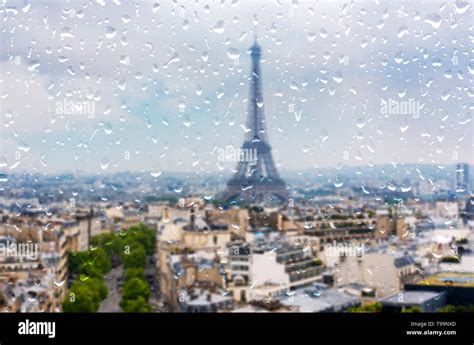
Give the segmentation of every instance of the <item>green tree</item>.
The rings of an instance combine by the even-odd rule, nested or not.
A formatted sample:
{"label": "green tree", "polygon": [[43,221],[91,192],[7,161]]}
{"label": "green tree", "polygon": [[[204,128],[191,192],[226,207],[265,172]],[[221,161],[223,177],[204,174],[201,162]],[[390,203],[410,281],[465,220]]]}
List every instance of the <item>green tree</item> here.
{"label": "green tree", "polygon": [[71,289],[70,293],[65,299],[62,306],[64,312],[97,312],[99,308],[100,304],[97,300],[97,292],[94,292],[89,286],[85,285],[78,285],[73,289]]}
{"label": "green tree", "polygon": [[91,245],[95,247],[99,247],[104,249],[107,255],[111,261],[113,266],[115,266],[119,264],[121,249],[123,247],[122,243],[122,239],[115,233],[104,233],[99,235],[92,237],[91,241]]}
{"label": "green tree", "polygon": [[375,302],[371,303],[365,304],[360,307],[354,307],[349,309],[349,312],[356,313],[374,313],[381,312],[382,308],[382,304],[379,302]]}
{"label": "green tree", "polygon": [[401,311],[403,312],[401,313],[421,313],[422,311],[420,307],[416,306],[411,306],[413,307],[405,308]]}
{"label": "green tree", "polygon": [[125,281],[128,281],[132,279],[133,278],[138,278],[142,280],[145,280],[145,273],[143,268],[130,268],[125,271]]}
{"label": "green tree", "polygon": [[96,291],[101,301],[105,299],[108,295],[108,289],[103,279],[95,278],[91,278],[82,283],[87,286],[94,291]]}
{"label": "green tree", "polygon": [[146,264],[147,255],[143,246],[137,243],[132,243],[129,247],[125,246],[124,250],[121,256],[123,264],[126,269],[133,268],[144,268]]}
{"label": "green tree", "polygon": [[153,254],[155,247],[155,231],[149,228],[143,224],[138,224],[127,229],[126,234],[124,241],[125,245],[131,246],[135,243],[139,243],[143,246],[145,250],[147,255]]}
{"label": "green tree", "polygon": [[440,262],[445,263],[459,263],[460,261],[459,257],[455,256],[446,256],[442,258],[441,258]]}
{"label": "green tree", "polygon": [[469,242],[467,238],[461,238],[463,239],[456,240],[456,244],[459,245],[468,244],[468,242]]}
{"label": "green tree", "polygon": [[71,287],[70,292],[75,292],[80,289],[84,287],[91,291],[94,298],[94,302],[98,305],[100,305],[101,301],[106,298],[108,294],[108,290],[102,278],[88,278],[86,281],[76,280]]}
{"label": "green tree", "polygon": [[[111,262],[106,252],[103,248],[99,247],[91,251],[86,252],[70,253],[68,255],[68,271],[70,276],[76,276],[80,274],[84,274],[89,275],[93,273],[94,277],[98,271],[102,275],[110,271],[111,267]],[[98,270],[96,270],[90,267],[94,267]],[[87,272],[91,271],[91,273]]]}
{"label": "green tree", "polygon": [[7,303],[7,301],[2,291],[0,291],[0,307],[4,307]]}
{"label": "green tree", "polygon": [[86,252],[79,252],[75,253],[68,253],[68,272],[69,276],[76,276],[80,273],[80,269],[83,263],[87,261],[88,257],[88,253]]}
{"label": "green tree", "polygon": [[457,307],[456,307],[453,305],[447,305],[443,307],[438,310],[438,312],[445,313],[452,313],[457,312]]}
{"label": "green tree", "polygon": [[144,298],[147,301],[150,294],[150,289],[147,282],[138,278],[132,278],[124,284],[122,292],[122,300],[132,300],[136,299],[140,296]]}
{"label": "green tree", "polygon": [[123,300],[119,303],[121,307],[124,312],[130,312],[147,313],[152,312],[152,308],[142,296],[140,296],[136,298],[138,299],[128,300]]}
{"label": "green tree", "polygon": [[80,271],[79,281],[85,281],[88,279],[92,278],[96,278],[103,279],[103,274],[99,267],[94,265],[89,262],[86,262],[81,266]]}
{"label": "green tree", "polygon": [[114,233],[102,233],[91,237],[90,243],[92,247],[104,247],[108,246],[117,239],[117,235]]}
{"label": "green tree", "polygon": [[459,306],[451,305],[446,305],[438,310],[438,312],[445,313],[474,313],[474,305]]}
{"label": "green tree", "polygon": [[94,266],[98,268],[101,273],[104,274],[108,273],[111,269],[111,262],[106,252],[103,248],[100,247],[96,249],[91,251],[89,263]]}

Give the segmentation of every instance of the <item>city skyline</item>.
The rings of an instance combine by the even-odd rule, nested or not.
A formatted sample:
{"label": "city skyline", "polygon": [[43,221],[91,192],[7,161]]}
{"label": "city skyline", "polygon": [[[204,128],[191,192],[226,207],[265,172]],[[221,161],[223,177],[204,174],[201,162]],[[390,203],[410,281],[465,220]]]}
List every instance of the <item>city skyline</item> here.
{"label": "city skyline", "polygon": [[[364,4],[323,3],[309,5],[240,3],[220,5],[184,5],[142,3],[132,6],[125,4],[119,8],[113,4],[81,6],[47,2],[48,8],[32,5],[27,7],[17,0],[16,11],[11,8],[4,13],[6,30],[0,34],[4,42],[9,42],[1,54],[2,80],[2,112],[0,168],[4,173],[35,172],[71,172],[104,173],[122,171],[191,171],[232,173],[236,162],[218,163],[216,151],[229,145],[238,148],[245,135],[250,59],[247,54],[257,28],[263,51],[264,98],[269,136],[278,170],[285,171],[342,166],[363,166],[396,163],[447,165],[465,161],[472,165],[472,116],[469,103],[469,81],[474,70],[468,58],[470,5],[429,2],[422,9],[415,4]],[[95,114],[64,114],[67,102],[90,101],[87,111]],[[413,114],[394,114],[393,100]],[[98,39],[86,40],[84,26]],[[26,23],[12,31],[19,17]]]}
{"label": "city skyline", "polygon": [[[0,307],[3,316],[0,335],[16,343],[85,343],[77,331],[94,343],[141,343],[141,338],[174,339],[179,343],[268,343],[274,345],[283,342],[277,330],[290,335],[292,345],[309,336],[310,342],[359,343],[464,343],[471,341],[474,306],[474,203],[473,2],[336,0],[155,0],[2,0],[0,7]],[[229,325],[237,334],[229,338]]]}

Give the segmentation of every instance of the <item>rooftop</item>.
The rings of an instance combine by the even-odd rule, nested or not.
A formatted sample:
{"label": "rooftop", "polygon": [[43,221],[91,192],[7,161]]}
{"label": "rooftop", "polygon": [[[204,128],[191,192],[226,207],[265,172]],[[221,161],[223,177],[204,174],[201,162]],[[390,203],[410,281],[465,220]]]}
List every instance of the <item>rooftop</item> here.
{"label": "rooftop", "polygon": [[444,286],[470,287],[474,287],[474,273],[445,272],[435,274],[427,277],[419,282],[418,281],[418,285]]}
{"label": "rooftop", "polygon": [[295,295],[282,297],[280,300],[283,305],[297,307],[300,312],[324,312],[341,311],[351,307],[361,305],[358,298],[334,289],[326,289],[315,286],[311,287],[297,290],[294,294]]}
{"label": "rooftop", "polygon": [[469,273],[473,273],[474,275],[474,255],[469,255],[465,254],[461,256],[461,261],[458,263],[440,263],[440,267],[443,272],[448,272]]}
{"label": "rooftop", "polygon": [[256,313],[254,312],[268,313],[269,311],[265,309],[261,308],[259,308],[258,306],[248,305],[244,306],[244,307],[236,309],[231,312],[236,313]]}
{"label": "rooftop", "polygon": [[399,268],[412,265],[415,264],[415,260],[410,256],[402,256],[394,259],[394,264],[396,268]]}
{"label": "rooftop", "polygon": [[403,291],[403,292],[392,295],[385,298],[380,301],[386,305],[416,305],[423,304],[432,300],[437,299],[443,296],[444,292],[417,291]]}
{"label": "rooftop", "polygon": [[191,292],[183,289],[181,291],[181,295],[187,305],[192,306],[202,306],[214,304],[219,304],[224,302],[228,302],[232,301],[232,297],[229,295],[227,295],[212,293],[208,290],[200,289],[192,289]]}

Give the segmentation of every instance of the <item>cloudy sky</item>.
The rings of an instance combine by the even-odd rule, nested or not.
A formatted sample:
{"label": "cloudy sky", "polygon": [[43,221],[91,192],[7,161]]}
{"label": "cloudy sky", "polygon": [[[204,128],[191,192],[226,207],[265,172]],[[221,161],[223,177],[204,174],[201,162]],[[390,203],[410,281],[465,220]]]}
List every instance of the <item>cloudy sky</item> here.
{"label": "cloudy sky", "polygon": [[[135,1],[3,1],[1,8],[0,93],[1,126],[0,133],[0,170],[7,172],[106,172],[132,170],[163,171],[230,171],[234,163],[221,165],[217,158],[219,149],[231,145],[239,147],[244,137],[248,103],[250,61],[248,52],[256,33],[262,49],[262,80],[269,139],[279,168],[286,170],[344,165],[363,165],[407,162],[443,165],[461,161],[473,163],[473,109],[472,7],[469,3],[415,2],[377,2],[235,1]],[[81,114],[67,114],[57,106],[79,101],[93,108]],[[387,113],[381,107],[383,99],[410,106],[410,114],[400,114],[393,109]]]}

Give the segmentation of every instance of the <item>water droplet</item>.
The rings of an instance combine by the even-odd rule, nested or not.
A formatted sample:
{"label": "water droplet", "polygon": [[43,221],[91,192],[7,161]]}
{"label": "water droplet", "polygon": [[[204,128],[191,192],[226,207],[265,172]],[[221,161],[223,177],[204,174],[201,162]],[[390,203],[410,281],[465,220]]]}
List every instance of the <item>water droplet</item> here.
{"label": "water droplet", "polygon": [[225,30],[225,22],[221,20],[219,20],[214,24],[213,29],[213,31],[219,34],[222,34]]}
{"label": "water droplet", "polygon": [[124,65],[130,65],[130,57],[127,55],[122,55],[120,58],[119,62]]}
{"label": "water droplet", "polygon": [[186,31],[187,29],[188,31],[189,25],[190,27],[189,21],[185,19],[182,24],[182,29]]}
{"label": "water droplet", "polygon": [[408,27],[404,25],[399,28],[398,35],[397,33],[398,38],[401,38],[409,33]]}
{"label": "water droplet", "polygon": [[29,62],[27,69],[31,72],[35,70],[40,66],[40,62],[37,60],[33,60]]}
{"label": "water droplet", "polygon": [[404,54],[403,51],[399,51],[395,54],[394,61],[398,64],[399,64],[403,62],[403,58]]}
{"label": "water droplet", "polygon": [[238,49],[231,47],[229,49],[228,47],[227,53],[228,57],[232,60],[234,60],[239,59],[240,55],[240,53]]}
{"label": "water droplet", "polygon": [[339,84],[340,83],[343,81],[343,77],[341,72],[340,71],[336,71],[333,77],[333,80],[337,83]]}
{"label": "water droplet", "polygon": [[179,54],[176,53],[165,63],[165,67],[167,67],[171,64],[177,62],[181,61],[180,60],[180,58]]}
{"label": "water droplet", "polygon": [[468,67],[469,74],[474,75],[474,63],[470,63],[469,62]]}
{"label": "water droplet", "polygon": [[249,185],[245,186],[242,186],[241,189],[242,191],[246,191],[252,189],[253,187],[253,185]]}
{"label": "water droplet", "polygon": [[124,24],[128,24],[129,23],[131,19],[129,15],[123,15],[122,17],[122,21]]}
{"label": "water droplet", "polygon": [[464,2],[465,1],[457,1],[459,0],[455,1],[455,9],[457,14],[462,14],[466,13],[469,8],[470,8],[470,4],[468,1]]}
{"label": "water droplet", "polygon": [[442,19],[438,14],[434,13],[430,14],[425,17],[425,23],[431,24],[430,25],[434,28],[432,29],[437,29],[440,27],[442,20]]}
{"label": "water droplet", "polygon": [[101,165],[100,166],[102,170],[106,170],[108,168],[109,164],[109,160],[106,158],[105,158],[101,161]]}
{"label": "water droplet", "polygon": [[364,118],[362,117],[361,117],[357,120],[356,125],[359,129],[363,129],[361,128],[365,127],[366,123]]}
{"label": "water droplet", "polygon": [[54,279],[53,280],[53,284],[59,287],[62,287],[64,285],[65,281],[66,280],[61,281]]}
{"label": "water droplet", "polygon": [[312,291],[312,297],[320,297],[321,295],[321,289],[320,291],[319,287],[317,287],[313,290]]}
{"label": "water droplet", "polygon": [[112,132],[112,127],[110,123],[106,123],[104,126],[104,130],[105,134],[109,135],[112,134],[113,130]]}
{"label": "water droplet", "polygon": [[26,153],[30,150],[30,146],[27,144],[23,142],[18,146],[18,149]]}
{"label": "water droplet", "polygon": [[30,3],[26,3],[24,7],[22,8],[22,12],[25,13],[29,12],[30,8],[31,8],[31,4]]}
{"label": "water droplet", "polygon": [[148,116],[147,116],[145,120],[145,122],[147,129],[150,129],[152,126],[151,120],[150,120]]}
{"label": "water droplet", "polygon": [[323,28],[321,28],[320,33],[320,37],[324,39],[327,38],[328,35],[326,30]]}
{"label": "water droplet", "polygon": [[405,120],[407,119],[403,119],[400,127],[401,132],[403,133],[407,131],[409,127],[409,123]]}
{"label": "water droplet", "polygon": [[63,27],[60,31],[60,37],[63,38],[70,38],[74,37],[74,36],[70,27]]}
{"label": "water droplet", "polygon": [[413,188],[410,186],[402,185],[401,187],[401,191],[404,192],[408,192]]}
{"label": "water droplet", "polygon": [[105,36],[109,39],[110,39],[114,38],[117,33],[116,29],[114,27],[108,26],[106,29]]}
{"label": "water droplet", "polygon": [[396,190],[396,185],[393,181],[389,181],[387,185],[387,187],[391,192],[392,190],[392,192]]}
{"label": "water droplet", "polygon": [[442,61],[438,58],[434,58],[432,62],[432,66],[435,67],[441,67],[442,65]]}
{"label": "water droplet", "polygon": [[82,282],[83,280],[83,282],[88,280],[89,278],[89,276],[84,274],[80,274],[80,277],[79,277]]}
{"label": "water droplet", "polygon": [[203,91],[201,86],[199,84],[196,89],[196,93],[199,97],[200,96],[202,95],[202,91]]}

